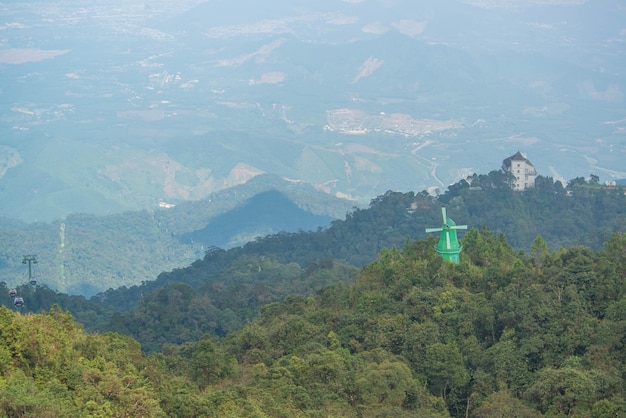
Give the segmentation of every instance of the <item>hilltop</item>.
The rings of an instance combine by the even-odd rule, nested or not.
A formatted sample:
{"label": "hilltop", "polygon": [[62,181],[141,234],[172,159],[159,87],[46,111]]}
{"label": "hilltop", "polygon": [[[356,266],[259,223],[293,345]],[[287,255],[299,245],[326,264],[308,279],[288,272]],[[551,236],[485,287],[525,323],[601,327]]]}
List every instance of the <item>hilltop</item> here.
{"label": "hilltop", "polygon": [[269,181],[253,182],[207,200],[154,211],[130,212],[102,217],[87,215],[73,215],[61,222],[49,224],[25,224],[5,219],[2,225],[0,267],[7,283],[14,286],[25,281],[21,255],[34,253],[39,256],[38,272],[41,276],[40,282],[55,290],[88,296],[120,287],[131,287],[154,281],[159,275],[201,259],[214,246],[228,251],[229,259],[251,253],[268,254],[284,262],[297,262],[302,268],[326,258],[342,260],[358,268],[374,260],[380,250],[394,246],[400,247],[409,239],[426,239],[424,227],[437,225],[440,220],[440,207],[446,206],[451,218],[475,228],[485,227],[505,235],[512,246],[520,251],[528,251],[535,238],[540,234],[552,250],[584,242],[593,249],[599,249],[612,233],[624,231],[626,203],[623,186],[609,187],[578,177],[565,186],[549,177],[539,176],[535,188],[519,193],[510,189],[510,178],[498,170],[487,174],[473,175],[450,186],[444,194],[433,196],[426,192],[387,192],[372,200],[368,208],[347,208],[344,201],[332,198],[310,187],[278,179],[272,182],[273,188],[265,188]]}
{"label": "hilltop", "polygon": [[[253,319],[263,304],[279,301],[291,293],[309,294],[338,281],[349,283],[359,269],[375,260],[382,250],[403,247],[416,240],[429,240],[432,247],[437,237],[428,237],[424,227],[440,225],[442,205],[447,208],[449,216],[486,236],[499,237],[520,254],[531,254],[537,251],[555,251],[584,243],[594,251],[599,251],[614,234],[623,234],[626,226],[626,195],[623,187],[606,187],[582,178],[574,179],[565,187],[549,178],[538,176],[535,188],[518,193],[511,189],[512,177],[499,171],[472,176],[453,186],[443,195],[434,197],[425,192],[415,193],[388,192],[373,200],[367,209],[355,209],[342,220],[335,220],[327,227],[309,231],[280,232],[255,239],[243,245],[226,249],[213,246],[206,248],[203,257],[138,283],[109,289],[87,299],[82,296],[69,296],[55,293],[43,279],[35,292],[27,284],[18,288],[28,301],[25,311],[47,310],[55,303],[70,310],[91,330],[111,329],[134,335],[148,350],[156,350],[165,342],[178,343],[192,337],[197,338],[207,332],[223,337]],[[114,270],[124,266],[124,260],[138,261],[141,251],[149,246],[137,245],[132,249],[112,247],[99,253],[102,259],[107,254],[118,258],[100,264]],[[174,310],[182,322],[170,321],[166,333],[159,323],[168,310]],[[471,254],[472,233],[461,239],[467,253]],[[148,264],[155,256],[147,250],[144,260]],[[474,262],[487,263],[481,256]]]}

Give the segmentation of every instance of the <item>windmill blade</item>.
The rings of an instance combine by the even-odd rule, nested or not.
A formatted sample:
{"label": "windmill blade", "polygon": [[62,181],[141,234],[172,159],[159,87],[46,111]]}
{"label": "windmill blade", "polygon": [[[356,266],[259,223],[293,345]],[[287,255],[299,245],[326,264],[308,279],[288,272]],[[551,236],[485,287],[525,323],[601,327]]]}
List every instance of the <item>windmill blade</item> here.
{"label": "windmill blade", "polygon": [[467,225],[454,225],[456,226],[451,226],[450,229],[461,229],[465,230],[468,229]]}
{"label": "windmill blade", "polygon": [[446,249],[451,249],[450,236],[450,232],[448,231],[446,231]]}
{"label": "windmill blade", "polygon": [[440,232],[444,229],[440,228],[426,228],[425,232],[429,233],[432,232]]}
{"label": "windmill blade", "polygon": [[444,207],[442,207],[442,213],[443,219],[443,223],[445,224],[449,223],[447,221],[447,217],[446,208]]}

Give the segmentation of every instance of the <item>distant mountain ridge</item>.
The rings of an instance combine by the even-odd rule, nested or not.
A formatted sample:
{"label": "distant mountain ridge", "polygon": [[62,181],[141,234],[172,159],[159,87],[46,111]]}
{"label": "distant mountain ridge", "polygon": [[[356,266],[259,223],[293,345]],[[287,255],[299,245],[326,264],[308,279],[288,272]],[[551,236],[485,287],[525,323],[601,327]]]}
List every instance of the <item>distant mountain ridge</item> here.
{"label": "distant mountain ridge", "polygon": [[131,211],[105,216],[74,214],[53,222],[28,224],[14,219],[0,218],[0,276],[9,285],[15,286],[24,282],[25,271],[21,262],[23,254],[37,254],[39,258],[36,273],[41,284],[66,293],[90,296],[98,292],[151,280],[159,274],[192,262],[202,257],[207,247],[217,245],[227,247],[242,244],[246,241],[283,231],[294,232],[327,226],[330,221],[342,217],[351,207],[346,200],[334,198],[307,185],[295,183],[269,175],[263,175],[243,185],[216,193],[204,200],[184,203],[171,208],[162,208],[151,211]]}
{"label": "distant mountain ridge", "polygon": [[184,242],[188,240],[194,243],[198,243],[207,247],[214,246],[222,248],[230,248],[234,246],[240,246],[257,238],[282,232],[295,232],[299,230],[306,231],[327,227],[333,219],[332,217],[312,214],[298,207],[283,194],[275,189],[258,194],[247,200],[245,204],[212,219],[204,228],[185,234],[180,238]]}

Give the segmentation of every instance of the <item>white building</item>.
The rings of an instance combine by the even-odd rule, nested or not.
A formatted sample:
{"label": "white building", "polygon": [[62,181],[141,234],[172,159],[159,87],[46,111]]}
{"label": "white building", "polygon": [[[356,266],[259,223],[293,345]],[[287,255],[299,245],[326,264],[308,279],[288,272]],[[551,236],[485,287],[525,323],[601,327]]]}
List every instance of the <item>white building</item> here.
{"label": "white building", "polygon": [[503,160],[502,170],[506,172],[510,172],[514,175],[516,180],[513,185],[513,190],[522,191],[535,185],[535,180],[537,175],[536,170],[530,161],[527,159],[518,151],[516,154]]}

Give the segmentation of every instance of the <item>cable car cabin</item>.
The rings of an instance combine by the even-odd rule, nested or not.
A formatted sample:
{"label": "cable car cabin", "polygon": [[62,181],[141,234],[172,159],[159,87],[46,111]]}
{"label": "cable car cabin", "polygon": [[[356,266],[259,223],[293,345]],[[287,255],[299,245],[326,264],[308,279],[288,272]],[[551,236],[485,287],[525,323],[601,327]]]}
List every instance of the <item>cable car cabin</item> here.
{"label": "cable car cabin", "polygon": [[14,298],[17,296],[17,292],[16,289],[9,289],[8,293],[9,295],[9,297]]}
{"label": "cable car cabin", "polygon": [[24,301],[22,297],[15,297],[14,302],[14,306],[15,304],[16,308],[23,308],[24,306]]}
{"label": "cable car cabin", "polygon": [[36,286],[37,284],[37,280],[35,278],[31,278],[29,282],[31,286]]}

